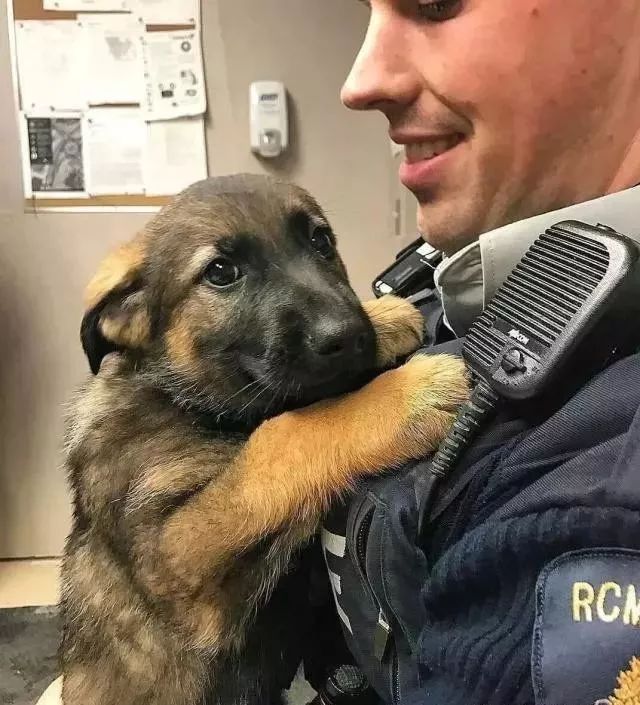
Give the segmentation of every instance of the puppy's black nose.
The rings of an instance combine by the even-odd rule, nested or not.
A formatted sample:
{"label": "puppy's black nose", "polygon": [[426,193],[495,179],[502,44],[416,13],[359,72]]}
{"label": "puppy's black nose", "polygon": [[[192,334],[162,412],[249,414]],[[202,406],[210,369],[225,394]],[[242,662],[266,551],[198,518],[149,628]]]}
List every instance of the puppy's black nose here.
{"label": "puppy's black nose", "polygon": [[360,325],[351,321],[344,321],[325,318],[318,321],[311,332],[307,336],[307,342],[310,349],[317,355],[327,359],[337,360],[342,357],[362,353],[366,345],[367,335]]}

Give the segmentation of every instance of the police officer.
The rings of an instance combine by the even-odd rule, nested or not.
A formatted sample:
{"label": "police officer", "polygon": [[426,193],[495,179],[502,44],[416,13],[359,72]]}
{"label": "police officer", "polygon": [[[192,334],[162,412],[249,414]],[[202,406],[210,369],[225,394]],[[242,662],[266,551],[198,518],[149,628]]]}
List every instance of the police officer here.
{"label": "police officer", "polygon": [[[583,705],[597,702],[640,702],[640,602],[640,354],[615,362],[576,390],[571,399],[541,417],[500,415],[472,447],[439,491],[423,543],[416,543],[415,467],[367,486],[326,522],[324,547],[343,630],[355,659],[384,702],[432,705]],[[536,236],[548,226],[565,219],[604,223],[640,240],[640,150],[640,2],[630,0],[371,0],[368,33],[341,94],[349,109],[381,111],[389,121],[391,139],[405,148],[406,158],[398,177],[416,195],[422,237],[447,255],[435,274],[447,328],[460,338]]]}

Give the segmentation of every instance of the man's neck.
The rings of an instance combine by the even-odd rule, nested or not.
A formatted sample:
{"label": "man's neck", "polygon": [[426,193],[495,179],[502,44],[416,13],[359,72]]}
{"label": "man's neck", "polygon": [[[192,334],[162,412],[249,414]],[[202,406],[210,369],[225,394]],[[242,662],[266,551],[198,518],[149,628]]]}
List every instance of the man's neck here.
{"label": "man's neck", "polygon": [[607,190],[607,194],[615,193],[622,190],[629,188],[640,183],[640,132],[639,130],[627,151],[620,167]]}

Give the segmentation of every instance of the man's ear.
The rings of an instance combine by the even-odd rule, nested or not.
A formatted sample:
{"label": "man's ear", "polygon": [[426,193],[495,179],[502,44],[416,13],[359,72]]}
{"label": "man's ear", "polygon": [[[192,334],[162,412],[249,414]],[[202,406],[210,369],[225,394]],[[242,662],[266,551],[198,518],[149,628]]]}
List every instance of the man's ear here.
{"label": "man's ear", "polygon": [[92,372],[96,374],[99,370],[102,359],[111,352],[122,350],[143,350],[148,344],[150,336],[150,322],[146,297],[146,289],[143,272],[145,250],[143,237],[140,235],[111,254],[104,260],[87,288],[85,295],[85,313],[81,326],[81,341]]}

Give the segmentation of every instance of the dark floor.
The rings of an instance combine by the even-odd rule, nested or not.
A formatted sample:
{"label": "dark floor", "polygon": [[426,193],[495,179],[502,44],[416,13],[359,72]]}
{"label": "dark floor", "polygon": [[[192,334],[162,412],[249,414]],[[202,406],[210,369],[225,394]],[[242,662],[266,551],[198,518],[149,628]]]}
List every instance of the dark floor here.
{"label": "dark floor", "polygon": [[57,607],[25,607],[21,608],[0,609],[0,705],[33,705],[51,683],[57,676],[57,651],[60,633],[60,621]]}

